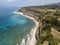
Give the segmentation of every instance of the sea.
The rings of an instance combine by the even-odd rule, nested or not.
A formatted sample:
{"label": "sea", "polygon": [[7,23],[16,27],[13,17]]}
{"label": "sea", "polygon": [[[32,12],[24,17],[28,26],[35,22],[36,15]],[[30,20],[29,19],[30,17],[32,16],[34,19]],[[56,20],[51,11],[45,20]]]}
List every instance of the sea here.
{"label": "sea", "polygon": [[32,28],[34,28],[35,24],[33,20],[30,19],[20,15],[20,14],[13,13],[17,10],[21,8],[19,7],[20,8],[16,7],[0,7],[0,45],[18,45],[16,44],[20,45],[22,40],[23,39],[27,37],[27,33],[28,35],[30,33]]}

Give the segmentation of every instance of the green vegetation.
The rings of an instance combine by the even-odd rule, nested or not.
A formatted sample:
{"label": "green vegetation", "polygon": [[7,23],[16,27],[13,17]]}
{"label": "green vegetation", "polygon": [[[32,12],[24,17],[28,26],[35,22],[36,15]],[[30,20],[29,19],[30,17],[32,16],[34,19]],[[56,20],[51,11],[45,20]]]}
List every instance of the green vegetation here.
{"label": "green vegetation", "polygon": [[44,39],[46,38],[42,36],[40,40],[38,41],[37,45],[39,45],[43,44],[46,39]]}
{"label": "green vegetation", "polygon": [[[60,43],[54,36],[53,38],[53,35],[51,33],[51,28],[53,27],[58,31],[60,32],[60,21],[57,20],[58,16],[60,16],[60,13],[50,11],[46,12],[45,14],[43,13],[41,13],[42,15],[41,14],[42,18],[42,27],[41,25],[42,29],[43,32],[42,35],[44,32],[46,32],[46,35],[44,37],[43,35],[42,36],[38,42],[37,45],[41,45],[45,42],[44,41],[48,40],[46,41],[49,41],[49,45],[58,45],[58,41]],[[44,16],[43,17],[43,15],[44,15]]]}
{"label": "green vegetation", "polygon": [[40,37],[42,38],[38,41],[37,45],[41,45],[45,42],[43,41],[47,41],[45,40],[49,41],[49,45],[58,45],[58,43],[57,39],[56,39],[51,35],[53,34],[48,34],[44,37]]}
{"label": "green vegetation", "polygon": [[[60,18],[60,9],[55,9],[55,8],[54,9],[48,9],[48,8],[37,8],[35,9],[35,7],[34,8],[30,8],[28,7],[28,8],[25,8],[25,9],[23,8],[23,9],[21,9],[21,11],[19,10],[20,12],[27,12],[30,13],[30,12],[33,12],[34,14],[37,14],[40,21],[42,22],[40,24],[42,24],[42,26],[40,27],[42,31],[42,34],[41,34],[42,35],[41,38],[38,40],[37,45],[42,45],[47,40],[49,42],[49,45],[58,45],[60,43],[60,40],[57,39],[56,37],[53,36],[51,33],[51,29],[52,27],[57,30],[58,32],[60,32],[60,21],[57,19]],[[46,33],[45,36],[43,34],[44,34],[44,32]],[[27,9],[25,10],[25,9]],[[34,15],[35,16],[35,15]]]}
{"label": "green vegetation", "polygon": [[56,16],[59,16],[60,18],[60,10],[59,12],[60,9],[55,11],[57,12],[53,14]]}

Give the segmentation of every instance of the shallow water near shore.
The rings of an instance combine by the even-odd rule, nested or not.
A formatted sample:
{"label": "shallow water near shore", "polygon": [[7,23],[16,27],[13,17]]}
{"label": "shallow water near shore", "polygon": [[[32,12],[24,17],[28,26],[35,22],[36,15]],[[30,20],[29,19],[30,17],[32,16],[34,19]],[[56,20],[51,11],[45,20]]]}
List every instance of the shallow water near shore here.
{"label": "shallow water near shore", "polygon": [[33,21],[29,19],[18,14],[13,13],[14,11],[18,9],[19,8],[13,8],[9,7],[11,8],[0,8],[0,45],[16,45],[16,44],[21,42],[22,39],[26,37],[26,35],[30,33],[31,30],[35,25]]}

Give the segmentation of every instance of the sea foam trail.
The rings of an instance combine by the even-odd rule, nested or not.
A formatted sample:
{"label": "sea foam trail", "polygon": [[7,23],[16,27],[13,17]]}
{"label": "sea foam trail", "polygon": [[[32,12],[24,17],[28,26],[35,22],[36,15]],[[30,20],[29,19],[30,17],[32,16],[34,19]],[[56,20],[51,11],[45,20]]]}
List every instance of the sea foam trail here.
{"label": "sea foam trail", "polygon": [[27,38],[26,45],[29,45],[30,41],[30,35],[27,35]]}
{"label": "sea foam trail", "polygon": [[23,39],[21,43],[21,45],[25,45],[25,39]]}
{"label": "sea foam trail", "polygon": [[18,12],[13,12],[19,14],[32,20],[35,22],[35,26],[32,30],[31,28],[31,32],[27,37],[27,41],[25,42],[24,40],[26,39],[23,39],[21,45],[23,45],[24,42],[24,45],[35,45],[36,43],[36,37],[35,39],[36,30],[38,29],[39,23],[39,22],[32,17],[31,17],[27,15],[22,14],[24,13]]}

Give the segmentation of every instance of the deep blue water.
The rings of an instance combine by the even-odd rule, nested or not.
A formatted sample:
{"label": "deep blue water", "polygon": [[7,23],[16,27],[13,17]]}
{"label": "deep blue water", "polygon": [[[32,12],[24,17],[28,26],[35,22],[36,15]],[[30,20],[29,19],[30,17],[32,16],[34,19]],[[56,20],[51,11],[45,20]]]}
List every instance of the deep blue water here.
{"label": "deep blue water", "polygon": [[17,14],[13,13],[14,11],[18,9],[19,8],[13,8],[9,7],[11,8],[0,8],[0,45],[16,45],[18,42],[20,45],[21,40],[25,37],[26,37],[26,36],[31,30],[34,26],[34,22],[31,20],[27,18]]}

